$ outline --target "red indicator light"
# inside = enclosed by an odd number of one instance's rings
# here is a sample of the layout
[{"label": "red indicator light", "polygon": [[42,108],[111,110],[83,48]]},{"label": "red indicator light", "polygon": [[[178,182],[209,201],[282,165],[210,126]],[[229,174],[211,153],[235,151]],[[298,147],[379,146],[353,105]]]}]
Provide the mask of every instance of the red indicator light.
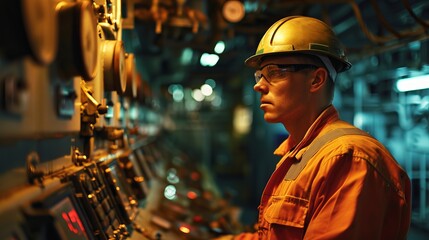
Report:
[{"label": "red indicator light", "polygon": [[76,211],[74,209],[68,212],[63,212],[61,215],[62,217],[65,221],[69,230],[75,234],[84,233],[85,231],[84,227]]},{"label": "red indicator light", "polygon": [[198,215],[195,215],[193,218],[194,222],[202,222],[203,220],[202,216]]},{"label": "red indicator light", "polygon": [[199,196],[198,195],[197,193],[193,191],[189,191],[187,194],[187,197],[190,199],[195,199]]}]

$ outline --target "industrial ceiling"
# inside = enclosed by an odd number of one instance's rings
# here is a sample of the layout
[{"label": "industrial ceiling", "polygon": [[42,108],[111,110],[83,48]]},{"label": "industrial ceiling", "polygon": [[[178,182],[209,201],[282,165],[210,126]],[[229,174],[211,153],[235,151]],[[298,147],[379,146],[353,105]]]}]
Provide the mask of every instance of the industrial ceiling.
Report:
[{"label": "industrial ceiling", "polygon": [[[239,88],[243,77],[233,77],[239,73],[250,71],[245,68],[243,62],[247,57],[253,54],[260,39],[269,26],[279,19],[291,15],[305,15],[319,18],[331,25],[346,48],[349,60],[355,65],[353,70],[356,75],[368,70],[367,65],[377,63],[374,68],[379,69],[382,64],[386,69],[405,66],[420,68],[428,63],[428,54],[427,43],[429,24],[429,2],[425,0],[239,0],[127,0],[126,5],[124,37],[126,41],[128,50],[135,53],[140,63],[138,67],[146,80],[157,85],[166,85],[179,82],[186,85],[197,84],[205,78],[215,78]],[[210,68],[200,66],[198,60],[203,52],[212,52],[217,41],[225,41],[226,48],[217,65]],[[191,49],[194,57],[185,64],[180,61],[184,49]],[[236,6],[227,6],[232,2],[239,2],[243,10]]]}]

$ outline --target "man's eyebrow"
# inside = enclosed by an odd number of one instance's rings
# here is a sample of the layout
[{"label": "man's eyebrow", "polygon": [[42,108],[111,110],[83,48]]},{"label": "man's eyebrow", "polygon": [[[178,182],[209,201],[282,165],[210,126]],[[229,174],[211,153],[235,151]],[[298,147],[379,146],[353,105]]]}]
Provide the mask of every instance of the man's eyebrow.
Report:
[{"label": "man's eyebrow", "polygon": [[261,70],[266,67],[270,65],[273,65],[279,67],[277,66],[286,65],[288,64],[279,64],[269,63],[267,64],[266,64],[260,67],[259,70]]}]

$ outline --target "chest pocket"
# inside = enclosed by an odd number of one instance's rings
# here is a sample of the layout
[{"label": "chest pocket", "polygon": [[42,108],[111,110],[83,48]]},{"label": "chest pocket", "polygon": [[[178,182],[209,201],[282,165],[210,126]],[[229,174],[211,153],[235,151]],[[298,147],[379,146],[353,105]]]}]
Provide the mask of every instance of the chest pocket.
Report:
[{"label": "chest pocket", "polygon": [[299,228],[303,230],[304,228],[305,221],[309,206],[309,201],[305,199],[298,198],[291,196],[277,196],[272,198],[272,202],[266,209],[264,213],[264,218],[269,224],[271,229],[273,224],[275,224],[292,227]]}]

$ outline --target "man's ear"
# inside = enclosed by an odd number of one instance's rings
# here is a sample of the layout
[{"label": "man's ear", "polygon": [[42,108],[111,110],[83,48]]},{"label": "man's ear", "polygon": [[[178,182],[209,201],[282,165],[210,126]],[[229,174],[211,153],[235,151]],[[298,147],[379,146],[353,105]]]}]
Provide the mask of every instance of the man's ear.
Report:
[{"label": "man's ear", "polygon": [[320,90],[320,89],[328,80],[328,73],[326,69],[321,67],[320,67],[314,71],[313,74],[313,78],[311,84],[311,92],[314,92]]}]

